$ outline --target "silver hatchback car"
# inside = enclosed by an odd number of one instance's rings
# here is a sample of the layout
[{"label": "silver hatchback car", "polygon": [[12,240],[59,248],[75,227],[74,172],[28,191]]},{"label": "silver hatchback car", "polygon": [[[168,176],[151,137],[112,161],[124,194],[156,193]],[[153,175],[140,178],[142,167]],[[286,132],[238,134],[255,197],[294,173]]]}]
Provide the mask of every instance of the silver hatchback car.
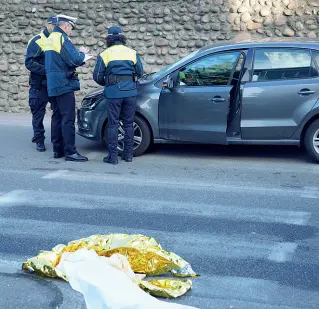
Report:
[{"label": "silver hatchback car", "polygon": [[[138,156],[144,153],[152,143],[191,143],[224,144],[289,145],[304,146],[310,156],[315,161],[319,163],[319,42],[295,41],[283,41],[245,42],[239,43],[229,42],[211,45],[194,52],[158,72],[144,75],[139,81],[139,90],[134,127],[134,155]],[[103,89],[99,89],[85,96],[78,112],[78,134],[92,140],[103,141],[107,135],[107,123],[106,100],[103,94]],[[123,126],[119,126],[119,151],[123,150]]]}]

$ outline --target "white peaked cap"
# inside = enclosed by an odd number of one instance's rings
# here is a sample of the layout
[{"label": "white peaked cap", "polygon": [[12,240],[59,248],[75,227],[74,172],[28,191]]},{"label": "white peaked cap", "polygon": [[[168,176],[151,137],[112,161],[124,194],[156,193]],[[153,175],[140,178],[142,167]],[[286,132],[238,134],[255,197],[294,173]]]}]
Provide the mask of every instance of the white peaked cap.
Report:
[{"label": "white peaked cap", "polygon": [[69,23],[73,26],[74,26],[77,19],[77,18],[61,14],[59,14],[56,16],[58,19],[58,21],[64,21]]}]

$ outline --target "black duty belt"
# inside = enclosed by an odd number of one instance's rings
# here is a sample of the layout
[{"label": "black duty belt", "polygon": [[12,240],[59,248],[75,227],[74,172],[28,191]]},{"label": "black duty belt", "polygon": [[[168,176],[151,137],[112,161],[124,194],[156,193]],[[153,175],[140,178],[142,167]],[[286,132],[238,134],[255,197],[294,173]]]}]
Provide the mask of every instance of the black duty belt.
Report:
[{"label": "black duty belt", "polygon": [[125,82],[135,82],[136,80],[135,75],[110,75],[106,77],[105,78],[105,84],[108,85],[113,85],[117,84],[122,81]]}]

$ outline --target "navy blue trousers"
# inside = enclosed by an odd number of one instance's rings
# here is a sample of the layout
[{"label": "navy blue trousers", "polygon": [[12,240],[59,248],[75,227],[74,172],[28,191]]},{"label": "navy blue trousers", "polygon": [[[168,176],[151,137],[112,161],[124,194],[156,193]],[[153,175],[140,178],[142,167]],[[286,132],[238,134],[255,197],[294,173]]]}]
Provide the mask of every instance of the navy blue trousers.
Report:
[{"label": "navy blue trousers", "polygon": [[110,156],[117,156],[118,154],[117,146],[118,142],[118,130],[120,118],[122,120],[125,133],[124,134],[124,155],[133,155],[133,138],[134,136],[133,123],[136,107],[136,97],[118,98],[108,98],[107,101],[108,127],[108,148]]},{"label": "navy blue trousers", "polygon": [[51,97],[53,114],[52,113],[51,126],[51,141],[53,145],[53,151],[57,153],[65,153],[66,156],[71,155],[77,152],[75,145],[75,99],[74,92],[70,92],[59,96]]},{"label": "navy blue trousers", "polygon": [[46,86],[40,86],[42,87],[38,90],[31,86],[30,90],[29,91],[29,105],[31,110],[32,116],[32,122],[33,130],[34,134],[32,140],[33,143],[39,142],[43,143],[45,138],[45,131],[43,123],[44,118],[46,110],[47,103],[49,102],[49,99]]}]

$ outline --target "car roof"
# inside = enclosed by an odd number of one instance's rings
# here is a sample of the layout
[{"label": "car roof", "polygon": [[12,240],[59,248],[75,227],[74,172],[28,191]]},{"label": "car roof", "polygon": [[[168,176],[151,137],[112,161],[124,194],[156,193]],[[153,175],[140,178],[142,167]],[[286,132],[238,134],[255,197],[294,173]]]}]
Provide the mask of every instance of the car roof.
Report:
[{"label": "car roof", "polygon": [[238,41],[233,40],[227,41],[223,41],[216,43],[211,44],[204,47],[199,50],[201,52],[207,52],[211,50],[218,49],[224,50],[231,49],[245,48],[268,47],[277,47],[310,48],[319,49],[319,40],[314,39],[312,40],[308,38],[267,38],[265,39],[250,39]]}]

